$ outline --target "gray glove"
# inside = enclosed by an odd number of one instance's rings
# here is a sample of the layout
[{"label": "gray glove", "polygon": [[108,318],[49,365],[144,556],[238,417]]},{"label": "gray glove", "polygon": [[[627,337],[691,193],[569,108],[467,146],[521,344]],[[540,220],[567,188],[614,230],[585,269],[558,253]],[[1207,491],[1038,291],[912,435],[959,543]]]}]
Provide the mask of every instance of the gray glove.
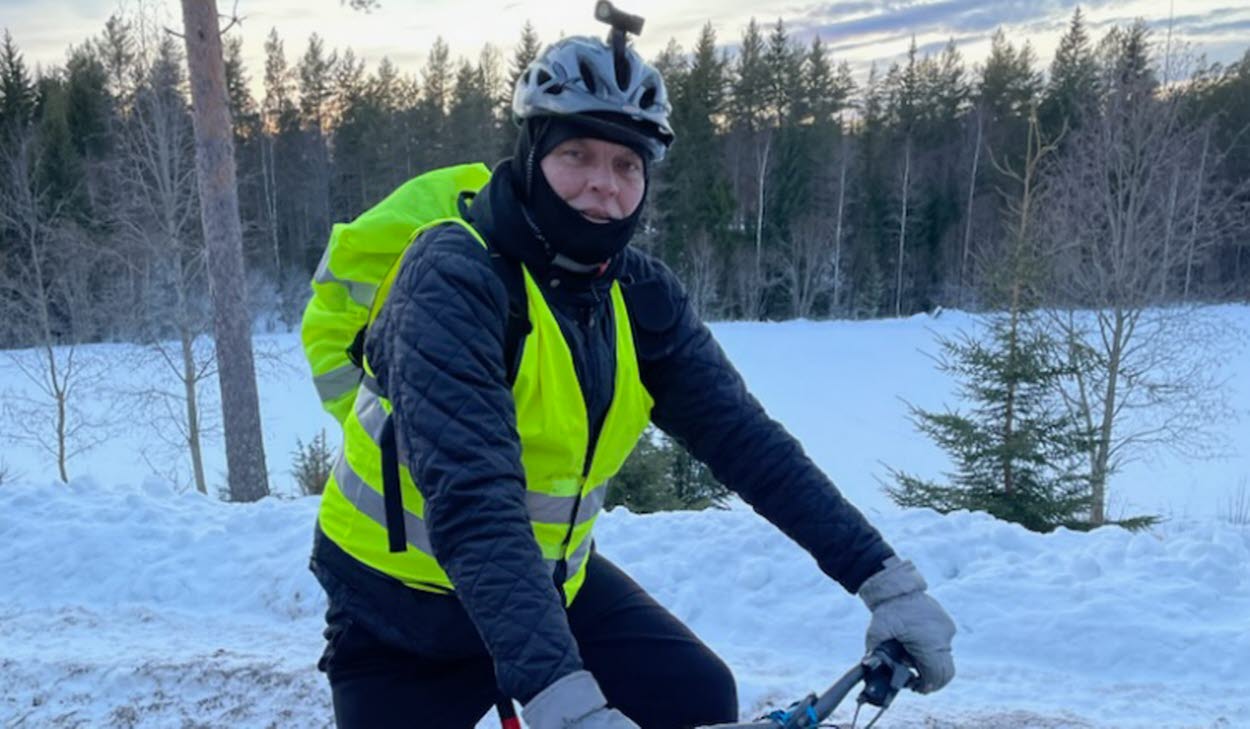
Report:
[{"label": "gray glove", "polygon": [[607,708],[606,700],[592,674],[585,670],[572,673],[556,681],[542,691],[522,708],[522,716],[529,729],[641,729],[635,723],[616,710]]},{"label": "gray glove", "polygon": [[927,585],[913,563],[892,557],[885,561],[883,569],[864,582],[858,594],[872,612],[866,638],[866,650],[871,651],[886,640],[895,639],[901,643],[914,662],[920,677],[915,690],[922,694],[936,691],[951,681],[955,674],[951,646],[952,639],[956,632],[955,624],[939,603],[925,592]]}]

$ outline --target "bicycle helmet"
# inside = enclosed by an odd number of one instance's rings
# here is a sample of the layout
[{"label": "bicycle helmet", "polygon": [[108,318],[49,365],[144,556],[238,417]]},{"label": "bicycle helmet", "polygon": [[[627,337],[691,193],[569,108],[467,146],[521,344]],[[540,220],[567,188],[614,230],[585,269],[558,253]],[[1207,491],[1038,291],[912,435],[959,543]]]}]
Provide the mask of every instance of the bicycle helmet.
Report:
[{"label": "bicycle helmet", "polygon": [[662,77],[654,67],[644,61],[633,48],[625,47],[619,58],[608,44],[599,39],[585,36],[573,36],[559,41],[547,47],[518,78],[513,94],[513,112],[518,122],[544,116],[576,116],[578,121],[615,139],[628,140],[645,149],[653,162],[663,159],[675,136],[668,121],[671,107]]}]

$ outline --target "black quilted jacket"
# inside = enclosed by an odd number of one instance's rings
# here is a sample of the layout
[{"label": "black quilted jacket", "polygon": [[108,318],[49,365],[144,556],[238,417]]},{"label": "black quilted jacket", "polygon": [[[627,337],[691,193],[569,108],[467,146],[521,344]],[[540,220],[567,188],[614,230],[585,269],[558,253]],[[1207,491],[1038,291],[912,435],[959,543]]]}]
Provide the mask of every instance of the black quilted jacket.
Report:
[{"label": "black quilted jacket", "polygon": [[[560,596],[535,541],[524,504],[524,482],[513,400],[503,357],[508,294],[484,248],[456,225],[429,233],[402,266],[389,299],[366,341],[366,354],[394,408],[399,453],[426,500],[425,516],[434,553],[456,586],[457,597],[401,595],[412,590],[378,579],[323,539],[314,556],[341,581],[356,585],[358,620],[384,631],[408,637],[415,650],[446,652],[421,631],[438,622],[425,612],[465,612],[494,659],[499,685],[508,696],[526,702],[553,681],[582,667],[577,646],[569,631]],[[852,593],[893,553],[876,530],[841,495],[782,426],[769,417],[690,306],[680,283],[663,263],[630,247],[600,277],[578,277],[546,265],[542,245],[521,216],[504,164],[470,209],[470,220],[500,254],[524,260],[535,275],[570,344],[593,424],[598,428],[611,396],[614,361],[612,306],[607,293],[613,279],[621,280],[634,332],[643,383],[654,399],[653,422],[710,467],[715,476],[815,557],[821,569]]]}]

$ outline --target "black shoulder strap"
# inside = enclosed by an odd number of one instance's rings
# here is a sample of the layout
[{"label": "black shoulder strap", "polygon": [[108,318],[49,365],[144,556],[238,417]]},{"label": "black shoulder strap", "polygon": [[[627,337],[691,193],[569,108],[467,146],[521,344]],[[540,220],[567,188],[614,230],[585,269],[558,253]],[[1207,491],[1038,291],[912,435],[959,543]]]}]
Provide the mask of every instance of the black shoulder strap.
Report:
[{"label": "black shoulder strap", "polygon": [[519,370],[523,341],[532,328],[528,315],[527,298],[521,266],[519,262],[508,258],[491,249],[490,258],[497,274],[505,285],[508,297],[508,313],[505,327],[504,350],[508,383],[514,383]]},{"label": "black shoulder strap", "polygon": [[393,416],[388,414],[384,422],[381,438],[381,461],[383,481],[383,499],[385,520],[388,537],[388,548],[391,553],[401,553],[407,550],[407,538],[402,501],[401,483],[398,465],[397,443]]}]

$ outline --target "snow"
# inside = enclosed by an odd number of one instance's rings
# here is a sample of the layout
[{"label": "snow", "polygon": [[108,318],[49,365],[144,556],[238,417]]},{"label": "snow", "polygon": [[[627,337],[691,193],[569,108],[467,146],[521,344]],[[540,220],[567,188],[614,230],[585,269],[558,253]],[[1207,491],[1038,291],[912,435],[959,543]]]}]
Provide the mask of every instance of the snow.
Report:
[{"label": "snow", "polygon": [[[1139,535],[1115,529],[1038,535],[980,514],[897,510],[879,492],[886,465],[937,477],[949,462],[906,421],[907,401],[929,408],[951,403],[952,386],[932,368],[933,337],[969,325],[968,317],[948,310],[938,319],[716,325],[716,334],[761,400],[906,558],[915,561],[960,628],[954,647],[959,675],[948,688],[932,696],[902,695],[878,727],[1250,727],[1250,528],[1220,518],[1226,501],[1250,474],[1248,419],[1221,426],[1239,450],[1224,460],[1192,462],[1164,454],[1127,467],[1112,484],[1122,513],[1162,513],[1168,521]],[[258,347],[272,353],[260,379],[273,497],[254,504],[228,504],[152,475],[147,461],[164,463],[153,445],[167,422],[134,420],[104,445],[71,461],[71,484],[60,484],[46,455],[10,444],[3,455],[11,476],[0,484],[0,727],[331,727],[328,686],[316,669],[325,599],[306,566],[318,499],[297,496],[288,469],[294,443],[335,427],[320,411],[293,334],[258,336]],[[862,654],[867,611],[819,572],[812,560],[743,504],[724,511],[635,515],[619,509],[600,518],[598,546],[692,628],[735,669],[744,719],[826,687]],[[156,363],[145,369],[141,350],[112,344],[83,350],[115,366],[91,405],[101,414],[113,407],[109,395],[159,378]],[[1236,411],[1250,414],[1250,356],[1244,351],[1225,363]],[[32,391],[13,366],[0,358],[0,389]],[[1250,308],[1226,307],[1219,312],[1229,327],[1250,332]],[[224,459],[218,442],[207,453],[210,482],[221,483]]]}]

